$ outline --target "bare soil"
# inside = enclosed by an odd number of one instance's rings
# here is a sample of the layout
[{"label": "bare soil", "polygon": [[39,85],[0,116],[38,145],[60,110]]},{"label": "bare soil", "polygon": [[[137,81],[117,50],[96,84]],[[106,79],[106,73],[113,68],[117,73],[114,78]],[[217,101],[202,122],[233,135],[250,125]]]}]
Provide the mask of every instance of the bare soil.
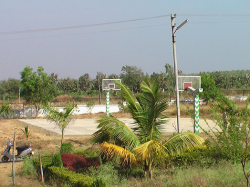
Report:
[{"label": "bare soil", "polygon": [[[47,131],[37,127],[29,126],[30,134],[28,141],[21,129],[25,129],[23,128],[27,125],[17,120],[0,120],[0,134],[1,132],[0,141],[0,149],[1,153],[6,149],[6,145],[8,140],[13,141],[15,131],[16,135],[16,146],[21,146],[27,144],[31,145],[35,153],[34,157],[38,157],[39,154],[45,154],[56,153],[59,151],[60,143],[61,136],[57,134],[53,133]],[[44,186],[36,177],[22,176],[21,167],[23,163],[22,160],[14,163],[15,171],[15,185],[23,187],[30,186]],[[0,186],[10,186],[13,184],[12,177],[12,162],[4,163],[0,162]],[[64,142],[72,142],[75,150],[80,149],[85,149],[92,145],[89,140],[91,136],[64,136]]]}]

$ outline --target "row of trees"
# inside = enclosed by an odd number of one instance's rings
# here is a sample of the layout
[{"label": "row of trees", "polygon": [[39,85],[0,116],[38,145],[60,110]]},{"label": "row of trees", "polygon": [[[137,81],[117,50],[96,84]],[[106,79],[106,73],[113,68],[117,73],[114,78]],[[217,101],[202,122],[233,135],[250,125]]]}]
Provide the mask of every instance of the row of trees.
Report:
[{"label": "row of trees", "polygon": [[[0,97],[3,100],[12,100],[17,99],[20,95],[29,103],[38,103],[37,106],[43,103],[34,100],[39,100],[43,97],[44,102],[52,101],[55,96],[67,94],[70,95],[97,95],[101,93],[102,87],[102,79],[115,79],[120,78],[125,85],[128,86],[133,93],[140,92],[140,84],[144,79],[146,77],[150,77],[159,83],[159,89],[170,94],[174,94],[174,89],[175,81],[174,70],[172,66],[166,63],[165,68],[165,72],[148,74],[144,74],[143,71],[135,66],[123,66],[120,75],[113,74],[109,75],[106,75],[99,71],[93,80],[88,73],[81,76],[77,79],[67,78],[63,78],[59,79],[57,74],[52,73],[51,75],[45,74],[43,67],[39,67],[35,73],[32,68],[27,65],[21,73],[21,80],[11,79],[0,82]],[[201,76],[202,80],[202,86],[204,93],[200,95],[207,101],[214,98],[218,93],[219,90],[224,89],[249,89],[249,84],[250,70],[243,70],[239,71],[221,72],[219,71],[206,73],[206,72],[195,74]],[[178,75],[183,75],[181,70]]]},{"label": "row of trees", "polygon": [[[0,97],[4,100],[12,100],[16,99],[20,95],[22,97],[28,94],[26,88],[31,84],[37,84],[36,87],[37,89],[39,85],[39,81],[50,85],[52,86],[44,85],[47,88],[40,89],[39,88],[40,92],[49,88],[53,90],[53,95],[73,94],[88,95],[97,95],[102,89],[102,79],[122,79],[122,82],[130,88],[135,93],[139,91],[140,85],[144,78],[150,75],[145,75],[141,69],[134,66],[123,66],[120,75],[113,74],[107,75],[101,72],[97,72],[96,78],[92,79],[88,73],[84,74],[78,78],[80,79],[64,78],[59,79],[57,74],[52,73],[51,75],[45,74],[43,67],[39,67],[35,73],[32,68],[27,65],[21,73],[21,80],[13,79],[5,80],[0,83]],[[173,91],[174,77],[173,72],[173,68],[167,64],[166,67],[166,73],[154,73],[150,76],[156,80],[161,83],[161,89]],[[37,90],[34,88],[29,91]]]}]

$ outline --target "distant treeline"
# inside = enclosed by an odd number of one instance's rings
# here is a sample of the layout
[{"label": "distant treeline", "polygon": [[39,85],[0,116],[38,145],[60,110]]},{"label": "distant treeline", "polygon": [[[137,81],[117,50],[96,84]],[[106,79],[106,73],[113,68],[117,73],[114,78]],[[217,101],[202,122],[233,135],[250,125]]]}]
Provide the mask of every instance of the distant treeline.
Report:
[{"label": "distant treeline", "polygon": [[[213,78],[215,82],[217,87],[221,89],[225,89],[227,90],[231,89],[244,90],[250,90],[250,70],[233,70],[231,71],[222,71],[206,72],[202,72],[205,73],[210,74],[211,78]],[[200,74],[202,74],[201,72]]]},{"label": "distant treeline", "polygon": [[[96,96],[100,94],[104,95],[106,93],[102,93],[102,79],[120,79],[126,85],[134,92],[138,92],[140,85],[141,81],[147,76],[151,77],[156,80],[160,83],[160,88],[169,95],[174,93],[174,88],[175,83],[174,70],[172,66],[166,63],[165,68],[162,73],[155,73],[155,72],[150,75],[143,73],[143,71],[135,66],[123,66],[121,71],[122,73],[118,75],[116,74],[107,75],[101,72],[97,72],[96,77],[92,79],[88,73],[84,74],[77,79],[69,78],[63,78],[59,79],[57,74],[54,73],[50,75],[48,75],[55,86],[57,90],[55,93],[55,97],[61,95],[70,95],[77,99],[80,96],[85,95],[92,96]],[[203,72],[194,75],[210,74],[208,75],[215,80],[216,87],[225,90],[250,90],[250,70],[233,70],[231,71],[225,71]],[[20,95],[22,98],[22,91],[21,80],[15,79],[9,79],[0,82],[0,100],[13,100],[17,99]],[[113,96],[119,95],[119,92],[112,92]],[[179,71],[179,75],[183,75],[182,71]]]}]

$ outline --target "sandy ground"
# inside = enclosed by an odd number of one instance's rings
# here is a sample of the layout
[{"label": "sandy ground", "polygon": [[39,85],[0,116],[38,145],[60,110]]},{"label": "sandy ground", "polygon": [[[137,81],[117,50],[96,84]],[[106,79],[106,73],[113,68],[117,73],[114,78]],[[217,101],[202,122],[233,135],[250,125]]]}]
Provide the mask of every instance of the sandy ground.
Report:
[{"label": "sandy ground", "polygon": [[[22,131],[27,124],[24,123],[17,120],[0,120],[0,149],[1,153],[5,150],[8,139],[12,142],[14,135],[14,131],[16,134],[16,145],[19,146],[30,144],[32,147],[35,153],[34,157],[38,157],[39,153],[43,154],[47,154],[56,153],[59,151],[61,136],[55,133],[33,126],[29,126],[30,134],[29,138],[27,141]],[[20,161],[15,163],[15,182],[16,186],[23,187],[28,187],[26,186],[35,187],[44,186],[37,180],[37,176],[22,176],[22,172],[20,168],[24,162]],[[12,162],[4,163],[0,163],[0,187],[5,186],[11,186],[13,182],[12,181]],[[75,149],[85,149],[91,146],[91,144],[89,141],[90,136],[65,136],[64,142],[72,142]],[[2,154],[0,157],[2,159]]]},{"label": "sandy ground", "polygon": [[[91,135],[98,130],[97,129],[98,124],[96,120],[97,119],[75,119],[73,123],[68,126],[65,131],[65,135],[72,135],[70,136],[79,135]],[[50,122],[45,119],[20,119],[20,121],[28,124],[31,125],[39,127],[51,132],[56,133],[60,135],[61,133],[60,129],[53,123]],[[177,131],[177,122],[176,118],[168,118],[166,119],[167,123],[163,125],[161,131],[164,133],[172,133]],[[180,132],[184,132],[189,131],[193,132],[194,130],[194,123],[192,119],[190,118],[180,118]],[[210,127],[215,129],[216,125],[213,121],[207,119],[206,123],[202,118],[200,121],[200,126],[204,129],[209,130]],[[129,118],[117,118],[123,122],[130,128],[134,127],[134,123],[133,119]],[[202,132],[201,128],[199,132]]]}]

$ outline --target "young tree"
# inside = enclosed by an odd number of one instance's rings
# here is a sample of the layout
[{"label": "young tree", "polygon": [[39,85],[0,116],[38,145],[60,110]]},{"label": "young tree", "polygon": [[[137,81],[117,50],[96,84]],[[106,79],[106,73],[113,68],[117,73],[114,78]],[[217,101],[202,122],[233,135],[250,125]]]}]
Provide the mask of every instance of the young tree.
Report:
[{"label": "young tree", "polygon": [[77,106],[76,104],[69,103],[67,107],[64,108],[61,112],[57,109],[52,108],[48,106],[45,108],[44,109],[45,114],[47,119],[52,122],[53,122],[60,128],[61,132],[61,145],[63,142],[65,128],[69,125],[73,118],[73,113]]},{"label": "young tree", "polygon": [[61,91],[65,94],[71,93],[75,93],[79,91],[79,89],[78,80],[74,79],[68,77],[68,78],[59,79],[58,83],[58,87],[60,90]]},{"label": "young tree", "polygon": [[249,162],[249,156],[250,156],[249,152],[250,138],[249,139],[250,131],[249,126],[250,122],[249,118],[250,110],[248,109],[248,105],[249,101],[247,101],[246,107],[242,109],[226,97],[222,95],[217,98],[217,102],[213,110],[213,119],[215,119],[218,126],[215,130],[214,128],[208,131],[202,130],[209,135],[212,143],[220,150],[231,159],[234,163],[241,162],[242,167],[245,178],[246,178],[247,186],[248,187],[249,185],[250,169],[247,170],[246,163]]},{"label": "young tree", "polygon": [[95,88],[98,90],[99,96],[99,104],[101,104],[101,100],[102,86],[102,80],[106,78],[106,75],[101,72],[97,72],[95,84]]},{"label": "young tree", "polygon": [[107,159],[117,155],[121,160],[123,165],[128,167],[131,165],[142,164],[146,175],[147,174],[152,178],[154,167],[165,159],[170,155],[181,152],[184,149],[190,149],[196,145],[201,145],[204,140],[194,133],[188,132],[178,134],[163,143],[160,139],[161,131],[160,132],[161,126],[165,122],[164,118],[166,117],[162,113],[168,106],[166,98],[159,89],[159,85],[152,80],[146,79],[141,84],[141,93],[136,94],[136,100],[131,91],[121,83],[116,82],[121,89],[123,95],[128,105],[129,110],[136,126],[131,130],[122,122],[112,116],[104,116],[102,119],[98,120],[99,124],[98,126],[99,130],[93,134],[93,141],[96,143],[101,143],[102,148],[101,152],[105,155]]},{"label": "young tree", "polygon": [[123,83],[127,86],[133,91],[131,92],[138,92],[140,89],[140,84],[143,80],[144,78],[144,74],[141,69],[140,69],[135,66],[123,66],[121,72],[122,70],[120,77]]},{"label": "young tree", "polygon": [[166,77],[166,87],[168,92],[172,93],[174,92],[175,84],[175,80],[174,69],[171,65],[167,64],[165,65]]},{"label": "young tree", "polygon": [[56,86],[53,82],[50,76],[47,75],[44,71],[43,67],[39,66],[37,70],[37,72],[32,72],[32,68],[28,66],[27,65],[21,73],[21,94],[28,104],[30,104],[35,105],[36,109],[36,115],[38,115],[39,110],[42,105],[47,105],[48,103],[49,102],[53,100],[56,94],[57,90],[56,91]]},{"label": "young tree", "polygon": [[86,91],[90,89],[91,89],[91,79],[88,73],[85,74],[79,77],[79,84],[81,91],[87,92]]},{"label": "young tree", "polygon": [[206,73],[202,73],[200,74],[201,78],[201,88],[203,88],[203,92],[200,94],[201,98],[203,98],[206,103],[207,101],[207,104],[210,100],[214,100],[222,94],[221,90],[218,89],[213,78],[210,78],[212,77],[208,74]]}]

